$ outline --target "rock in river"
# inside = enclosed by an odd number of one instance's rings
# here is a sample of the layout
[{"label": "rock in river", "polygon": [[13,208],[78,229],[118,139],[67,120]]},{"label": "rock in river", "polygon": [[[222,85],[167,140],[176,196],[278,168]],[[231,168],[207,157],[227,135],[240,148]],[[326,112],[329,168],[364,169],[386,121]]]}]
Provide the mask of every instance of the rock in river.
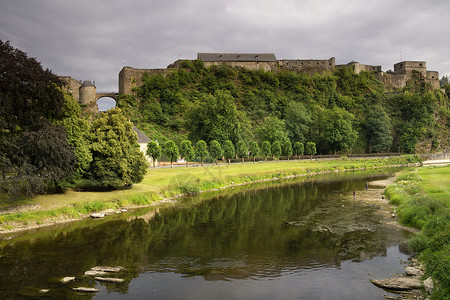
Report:
[{"label": "rock in river", "polygon": [[398,277],[394,278],[390,278],[382,280],[373,280],[375,279],[370,280],[373,284],[379,287],[387,289],[396,290],[405,290],[420,289],[421,287],[421,282],[418,278],[404,277]]},{"label": "rock in river", "polygon": [[99,277],[95,277],[95,279],[102,282],[113,283],[123,283],[124,281],[124,279],[118,278],[109,278]]},{"label": "rock in river", "polygon": [[77,287],[79,288],[71,288],[75,291],[84,292],[98,292],[99,290],[95,288],[81,287]]},{"label": "rock in river", "polygon": [[102,266],[97,266],[92,268],[91,267],[91,271],[109,272],[115,272],[115,273],[119,272],[125,268],[118,266],[114,267]]},{"label": "rock in river", "polygon": [[89,276],[100,276],[105,275],[108,273],[103,271],[97,271],[89,270],[85,272],[84,275]]},{"label": "rock in river", "polygon": [[406,267],[405,272],[407,275],[412,276],[421,276],[422,274],[421,270],[413,267]]},{"label": "rock in river", "polygon": [[89,215],[93,218],[104,218],[105,216],[105,214],[101,213],[93,213]]}]

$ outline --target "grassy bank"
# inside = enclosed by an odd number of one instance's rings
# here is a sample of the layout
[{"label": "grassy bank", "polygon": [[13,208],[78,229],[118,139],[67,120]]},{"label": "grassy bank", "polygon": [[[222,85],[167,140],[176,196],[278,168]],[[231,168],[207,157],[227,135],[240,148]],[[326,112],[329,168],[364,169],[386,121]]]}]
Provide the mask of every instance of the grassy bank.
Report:
[{"label": "grassy bank", "polygon": [[397,177],[395,184],[389,186],[386,190],[386,194],[392,204],[398,205],[398,213],[400,220],[403,224],[421,229],[420,233],[410,240],[409,244],[411,249],[419,254],[419,259],[425,263],[426,269],[425,277],[432,276],[435,282],[436,289],[431,299],[450,299],[450,166],[444,167],[431,167],[416,169],[412,171],[405,172]]},{"label": "grassy bank", "polygon": [[[9,206],[9,212],[0,214],[0,229],[7,231],[14,228],[54,222],[80,218],[89,213],[96,212],[111,208],[113,209],[146,205],[181,194],[186,194],[222,188],[229,186],[279,178],[307,175],[316,173],[375,168],[379,167],[415,163],[421,159],[416,156],[404,156],[400,157],[355,159],[340,159],[316,161],[312,160],[297,160],[261,163],[229,164],[209,165],[209,166],[166,168],[150,169],[144,180],[130,189],[105,192],[81,192],[73,190],[67,190],[64,194],[42,195],[17,204],[27,204],[18,207],[19,212],[11,212],[11,203],[2,200],[2,207]],[[28,207],[31,211],[25,211]]]}]

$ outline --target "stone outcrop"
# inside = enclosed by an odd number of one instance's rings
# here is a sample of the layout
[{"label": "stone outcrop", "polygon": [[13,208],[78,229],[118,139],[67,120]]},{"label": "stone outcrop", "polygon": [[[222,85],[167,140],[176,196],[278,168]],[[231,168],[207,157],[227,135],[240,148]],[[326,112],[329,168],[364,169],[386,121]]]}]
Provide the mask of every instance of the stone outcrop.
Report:
[{"label": "stone outcrop", "polygon": [[394,277],[396,278],[391,278],[380,280],[376,280],[372,279],[371,282],[375,285],[382,288],[393,290],[402,291],[416,289],[420,289],[422,284],[422,283],[419,278],[411,277]]}]

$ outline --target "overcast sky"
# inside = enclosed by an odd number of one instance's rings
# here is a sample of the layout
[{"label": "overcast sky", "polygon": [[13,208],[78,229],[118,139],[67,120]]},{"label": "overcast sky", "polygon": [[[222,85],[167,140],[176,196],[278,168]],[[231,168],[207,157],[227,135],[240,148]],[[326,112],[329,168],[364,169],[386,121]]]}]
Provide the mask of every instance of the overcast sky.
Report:
[{"label": "overcast sky", "polygon": [[118,74],[124,65],[139,68],[164,68],[177,59],[195,59],[198,52],[233,52],[274,53],[278,59],[321,59],[336,58],[336,64],[345,64],[353,60],[364,64],[381,65],[384,72],[393,68],[393,64],[403,60],[417,60],[426,61],[428,70],[439,71],[440,76],[450,74],[450,0],[284,0],[274,1],[252,0],[41,0],[0,0],[0,40],[10,40],[12,45],[40,61],[44,68],[48,68],[58,75],[68,75],[79,80],[90,80],[96,82],[97,91],[118,91]]}]

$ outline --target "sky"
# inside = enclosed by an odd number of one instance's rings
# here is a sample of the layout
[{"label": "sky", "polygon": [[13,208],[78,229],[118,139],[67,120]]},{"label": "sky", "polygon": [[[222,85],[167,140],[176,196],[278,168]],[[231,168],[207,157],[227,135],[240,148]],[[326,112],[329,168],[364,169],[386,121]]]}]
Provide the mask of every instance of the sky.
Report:
[{"label": "sky", "polygon": [[439,71],[440,77],[450,74],[450,0],[291,0],[270,1],[260,0],[46,0],[0,0],[0,39],[36,58],[43,66],[58,75],[67,75],[79,80],[95,81],[98,92],[118,92],[118,74],[124,66],[139,68],[164,68],[178,59],[195,59],[198,52],[253,53],[274,53],[278,59],[323,59],[336,58],[336,64],[346,64],[351,61],[372,65],[381,65],[383,72],[392,69],[394,64],[403,60],[426,61],[428,70]]}]

